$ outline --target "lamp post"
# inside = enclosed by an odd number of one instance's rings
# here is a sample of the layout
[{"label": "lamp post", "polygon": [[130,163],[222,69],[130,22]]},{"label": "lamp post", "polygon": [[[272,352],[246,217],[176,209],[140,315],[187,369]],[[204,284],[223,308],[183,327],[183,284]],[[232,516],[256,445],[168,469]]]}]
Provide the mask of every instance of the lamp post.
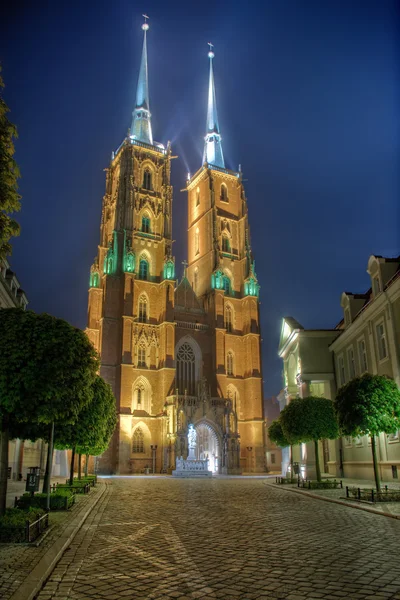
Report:
[{"label": "lamp post", "polygon": [[251,473],[251,460],[252,456],[251,453],[253,449],[251,446],[248,446],[246,447],[249,454],[249,470]]},{"label": "lamp post", "polygon": [[152,473],[155,474],[156,455],[157,446],[158,445],[151,445],[152,455],[152,460],[153,464],[152,469]]}]

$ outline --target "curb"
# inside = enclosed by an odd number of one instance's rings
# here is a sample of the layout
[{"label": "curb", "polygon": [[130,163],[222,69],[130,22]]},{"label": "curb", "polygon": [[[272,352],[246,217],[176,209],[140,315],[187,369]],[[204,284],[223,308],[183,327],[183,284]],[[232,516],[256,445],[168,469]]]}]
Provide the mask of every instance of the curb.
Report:
[{"label": "curb", "polygon": [[345,506],[348,508],[353,508],[382,516],[388,517],[393,519],[400,520],[400,515],[395,515],[391,513],[380,511],[375,510],[375,509],[341,500],[322,496],[308,492],[296,489],[291,489],[283,486],[279,486],[276,484],[267,483],[265,484],[276,489],[282,489],[282,491],[286,491],[296,493],[308,497]]},{"label": "curb", "polygon": [[78,514],[66,528],[64,533],[47,551],[25,580],[13,594],[9,600],[33,600],[40,591],[44,583],[48,578],[62,555],[71,543],[93,509],[103,496],[107,488],[106,484],[93,502],[82,515]]}]

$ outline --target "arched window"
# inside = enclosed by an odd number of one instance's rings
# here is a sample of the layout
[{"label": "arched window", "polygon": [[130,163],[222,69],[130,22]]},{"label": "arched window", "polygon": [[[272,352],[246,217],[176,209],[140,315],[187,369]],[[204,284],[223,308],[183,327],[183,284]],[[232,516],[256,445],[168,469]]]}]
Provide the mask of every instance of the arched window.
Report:
[{"label": "arched window", "polygon": [[224,276],[223,279],[222,284],[222,288],[225,292],[227,294],[231,293],[230,292],[230,279],[226,276]]},{"label": "arched window", "polygon": [[142,258],[140,259],[139,268],[139,278],[145,280],[149,279],[148,278],[149,272],[149,267],[148,262],[146,259]]},{"label": "arched window", "polygon": [[135,453],[143,453],[145,452],[144,447],[144,435],[142,429],[138,426],[134,431],[132,439],[132,452]]},{"label": "arched window", "polygon": [[229,376],[233,376],[233,354],[230,350],[227,354],[227,373]]},{"label": "arched window", "polygon": [[223,183],[222,185],[221,183],[220,195],[220,199],[221,201],[228,202],[228,195],[227,186]]},{"label": "arched window", "polygon": [[233,312],[232,307],[228,305],[225,310],[225,325],[227,332],[232,332],[233,326]]},{"label": "arched window", "polygon": [[151,190],[152,188],[152,179],[151,172],[148,168],[146,169],[145,170],[143,176],[143,188],[147,190]]},{"label": "arched window", "polygon": [[147,322],[148,315],[147,314],[147,300],[146,296],[142,295],[141,295],[139,299],[138,310],[138,320],[141,322]]},{"label": "arched window", "polygon": [[142,340],[139,345],[138,350],[138,367],[145,367],[147,366],[146,361],[146,347],[144,341]]},{"label": "arched window", "polygon": [[231,247],[229,238],[225,235],[223,235],[222,238],[222,251],[228,253],[232,252],[231,251]]},{"label": "arched window", "polygon": [[199,237],[199,229],[197,228],[195,232],[195,255],[199,254],[200,250]]},{"label": "arched window", "polygon": [[150,218],[146,215],[142,217],[141,231],[145,233],[150,233],[151,231],[151,223]]},{"label": "arched window", "polygon": [[138,407],[141,406],[142,402],[142,389],[140,388],[137,389],[136,398],[136,402]]},{"label": "arched window", "polygon": [[196,207],[200,205],[200,191],[199,186],[196,190]]},{"label": "arched window", "polygon": [[198,287],[198,269],[197,266],[194,272],[194,289],[195,293],[197,293]]},{"label": "arched window", "polygon": [[176,371],[177,385],[180,394],[184,394],[186,390],[189,395],[194,395],[196,386],[196,373],[195,354],[193,348],[189,343],[185,342],[178,349],[176,360]]}]

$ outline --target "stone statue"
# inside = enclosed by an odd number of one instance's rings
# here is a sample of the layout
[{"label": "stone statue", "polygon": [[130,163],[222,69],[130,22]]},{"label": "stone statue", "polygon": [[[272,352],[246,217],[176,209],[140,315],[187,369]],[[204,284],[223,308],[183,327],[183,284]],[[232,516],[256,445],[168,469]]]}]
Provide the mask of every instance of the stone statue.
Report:
[{"label": "stone statue", "polygon": [[188,439],[189,447],[191,448],[195,448],[196,446],[196,442],[197,436],[195,428],[194,429],[193,425],[190,425],[189,428],[188,435]]}]

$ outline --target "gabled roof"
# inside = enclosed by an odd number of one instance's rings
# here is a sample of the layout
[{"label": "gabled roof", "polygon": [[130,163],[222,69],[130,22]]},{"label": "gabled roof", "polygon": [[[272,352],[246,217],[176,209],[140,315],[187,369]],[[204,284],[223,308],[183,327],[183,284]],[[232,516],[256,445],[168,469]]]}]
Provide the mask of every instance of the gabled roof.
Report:
[{"label": "gabled roof", "polygon": [[175,290],[175,310],[193,310],[197,312],[203,312],[203,309],[200,303],[198,298],[186,276],[183,276],[181,281]]},{"label": "gabled roof", "polygon": [[284,317],[282,321],[282,326],[278,353],[280,354],[284,347],[287,342],[292,335],[294,331],[299,330],[304,330],[304,328],[297,320],[292,317]]}]

